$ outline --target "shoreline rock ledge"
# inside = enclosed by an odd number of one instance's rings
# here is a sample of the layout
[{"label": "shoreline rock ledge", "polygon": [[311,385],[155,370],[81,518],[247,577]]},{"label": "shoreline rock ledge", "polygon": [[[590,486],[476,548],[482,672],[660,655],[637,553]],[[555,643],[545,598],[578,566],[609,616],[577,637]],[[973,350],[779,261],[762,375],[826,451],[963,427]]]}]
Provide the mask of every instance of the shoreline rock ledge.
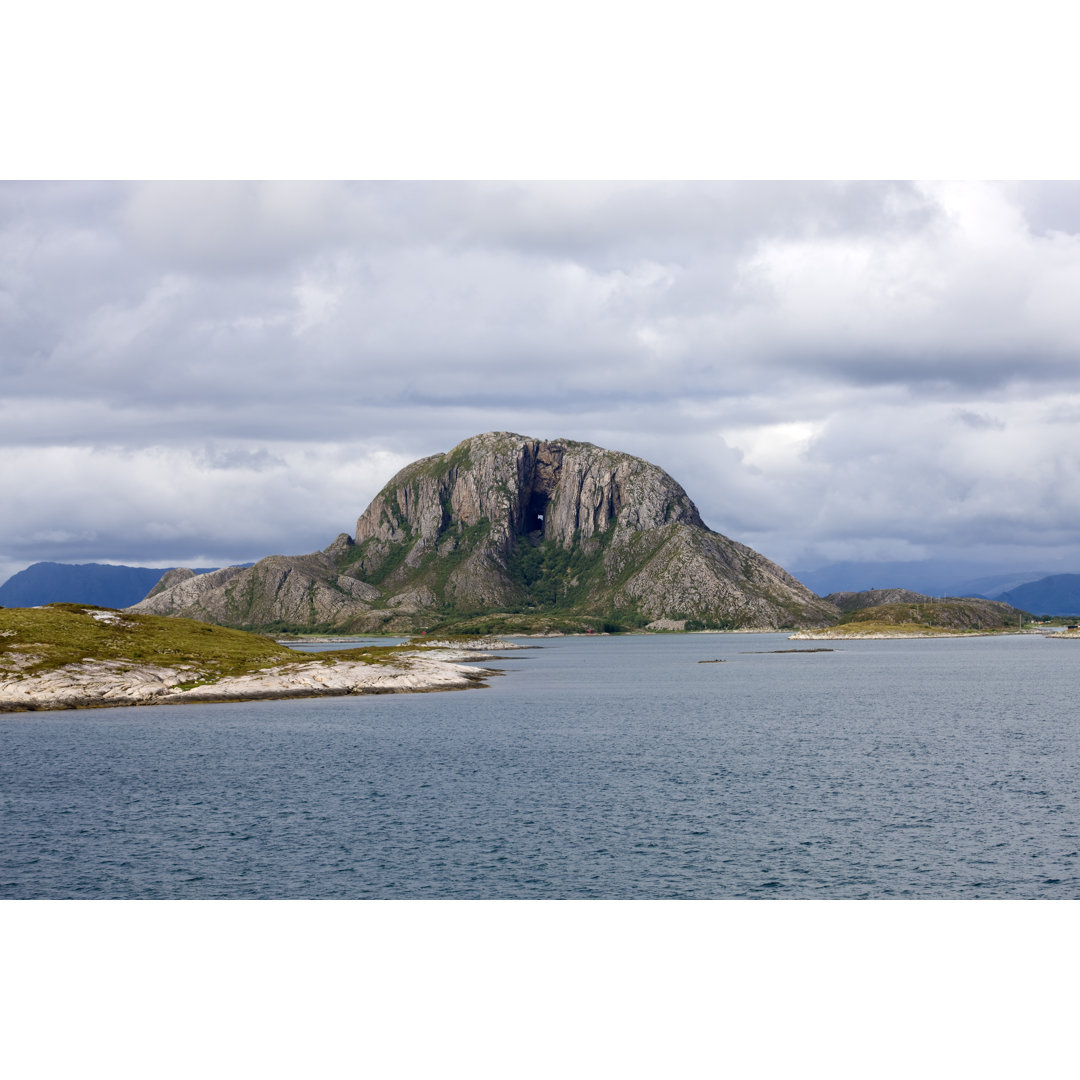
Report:
[{"label": "shoreline rock ledge", "polygon": [[371,663],[338,659],[328,663],[314,654],[311,661],[291,662],[191,686],[191,671],[159,665],[138,665],[129,660],[87,660],[35,674],[0,676],[0,712],[44,711],[161,704],[212,703],[334,696],[443,691],[486,687],[486,679],[502,672],[461,662],[495,659],[494,654],[464,649],[439,649],[436,656],[423,656],[420,650],[399,656],[391,661]]}]

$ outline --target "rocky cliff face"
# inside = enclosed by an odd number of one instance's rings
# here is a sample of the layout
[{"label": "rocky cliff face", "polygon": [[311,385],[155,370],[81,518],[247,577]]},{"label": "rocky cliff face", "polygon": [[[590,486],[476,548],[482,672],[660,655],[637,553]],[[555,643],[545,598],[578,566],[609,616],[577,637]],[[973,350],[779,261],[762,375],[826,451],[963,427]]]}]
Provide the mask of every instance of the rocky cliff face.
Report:
[{"label": "rocky cliff face", "polygon": [[772,628],[820,625],[834,620],[838,612],[765,557],[705,527],[693,502],[669,475],[644,460],[570,440],[543,441],[498,431],[470,438],[448,453],[416,461],[394,477],[358,519],[353,537],[342,533],[325,551],[307,556],[266,558],[248,570],[231,569],[165,582],[135,610],[187,615],[235,626],[364,630],[425,628],[469,614],[511,612],[525,618],[558,611],[634,627],[658,620],[719,628]]}]

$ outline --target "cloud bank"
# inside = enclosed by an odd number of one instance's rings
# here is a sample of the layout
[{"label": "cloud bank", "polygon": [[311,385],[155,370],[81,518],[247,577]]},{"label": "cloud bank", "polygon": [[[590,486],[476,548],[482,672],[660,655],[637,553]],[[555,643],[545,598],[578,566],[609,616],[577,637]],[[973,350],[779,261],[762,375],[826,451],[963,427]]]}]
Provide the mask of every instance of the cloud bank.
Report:
[{"label": "cloud bank", "polygon": [[843,559],[968,558],[978,564],[1080,569],[1076,508],[1080,503],[1080,304],[1080,185],[954,183],[504,184],[428,183],[3,184],[0,195],[0,578],[38,559],[205,565],[318,549],[351,525],[378,488],[403,464],[490,428],[576,438],[638,454],[663,466],[685,486],[709,524],[788,566],[808,568]]}]

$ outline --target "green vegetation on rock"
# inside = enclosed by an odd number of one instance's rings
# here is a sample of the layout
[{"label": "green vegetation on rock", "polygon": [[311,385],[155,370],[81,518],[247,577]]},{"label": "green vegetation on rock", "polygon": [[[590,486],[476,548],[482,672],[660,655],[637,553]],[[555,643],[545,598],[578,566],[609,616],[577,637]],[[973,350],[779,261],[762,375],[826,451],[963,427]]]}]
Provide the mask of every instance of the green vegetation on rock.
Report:
[{"label": "green vegetation on rock", "polygon": [[519,538],[507,563],[508,576],[521,591],[521,610],[538,609],[564,610],[589,603],[591,596],[605,584],[603,556],[609,545],[614,526],[583,544],[577,534],[568,548],[551,540],[533,540],[528,537]]},{"label": "green vegetation on rock", "polygon": [[163,618],[77,604],[60,603],[39,608],[0,609],[0,670],[29,675],[88,660],[128,660],[135,664],[193,668],[202,681],[259,670],[273,664],[301,660],[309,657],[260,635],[181,618]]},{"label": "green vegetation on rock", "polygon": [[979,633],[1016,631],[1032,619],[1031,615],[1000,602],[976,599],[929,600],[913,603],[889,603],[851,610],[844,614],[832,632],[849,635],[880,634],[929,634],[954,635],[958,633]]},{"label": "green vegetation on rock", "polygon": [[361,646],[314,653],[297,652],[266,637],[185,619],[142,615],[79,604],[58,604],[43,608],[0,610],[0,712],[294,697],[465,689],[481,684],[487,672],[455,662],[484,650],[483,642],[447,643],[425,655],[416,642],[408,646]]}]

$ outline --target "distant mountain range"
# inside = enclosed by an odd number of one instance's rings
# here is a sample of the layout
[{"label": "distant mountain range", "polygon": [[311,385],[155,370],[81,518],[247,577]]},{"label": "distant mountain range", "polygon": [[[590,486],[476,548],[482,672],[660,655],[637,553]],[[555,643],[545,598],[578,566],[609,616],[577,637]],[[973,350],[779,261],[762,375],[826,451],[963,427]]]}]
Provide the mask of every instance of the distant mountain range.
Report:
[{"label": "distant mountain range", "polygon": [[1015,571],[972,577],[972,564],[927,560],[919,562],[847,562],[834,564],[814,571],[795,572],[794,576],[818,594],[836,602],[834,594],[866,592],[872,590],[913,590],[931,597],[969,597],[999,600],[1022,610],[1045,615],[1080,615],[1080,574],[1052,574],[1046,571]]},{"label": "distant mountain range", "polygon": [[[1024,611],[1046,615],[1080,615],[1080,573],[1051,574],[1044,571],[1012,571],[973,577],[969,575],[979,568],[968,563],[926,560],[895,562],[843,562],[812,571],[795,572],[794,577],[818,595],[843,608],[833,594],[862,593],[871,590],[909,590],[930,597],[973,597],[999,600]],[[165,572],[162,568],[41,562],[18,572],[0,586],[0,607],[32,607],[55,602],[84,603],[116,608],[129,607],[185,578],[210,573],[214,568]]]},{"label": "distant mountain range", "polygon": [[932,596],[968,596],[999,599],[1006,591],[1051,576],[1048,570],[1019,571],[1015,570],[972,576],[980,568],[968,562],[936,560],[885,562],[841,562],[818,569],[792,572],[797,579],[821,596],[836,592],[857,592],[882,589],[906,589]]},{"label": "distant mountain range", "polygon": [[1017,607],[1040,614],[1055,615],[1080,615],[1080,574],[1060,574],[1050,576],[1025,584],[999,595],[998,599]]},{"label": "distant mountain range", "polygon": [[[15,574],[0,586],[0,607],[34,607],[55,602],[84,603],[102,607],[123,608],[136,603],[145,597],[166,571],[161,568],[153,568],[96,564],[63,564],[51,562],[39,562]],[[195,571],[204,574],[212,567]]]}]

